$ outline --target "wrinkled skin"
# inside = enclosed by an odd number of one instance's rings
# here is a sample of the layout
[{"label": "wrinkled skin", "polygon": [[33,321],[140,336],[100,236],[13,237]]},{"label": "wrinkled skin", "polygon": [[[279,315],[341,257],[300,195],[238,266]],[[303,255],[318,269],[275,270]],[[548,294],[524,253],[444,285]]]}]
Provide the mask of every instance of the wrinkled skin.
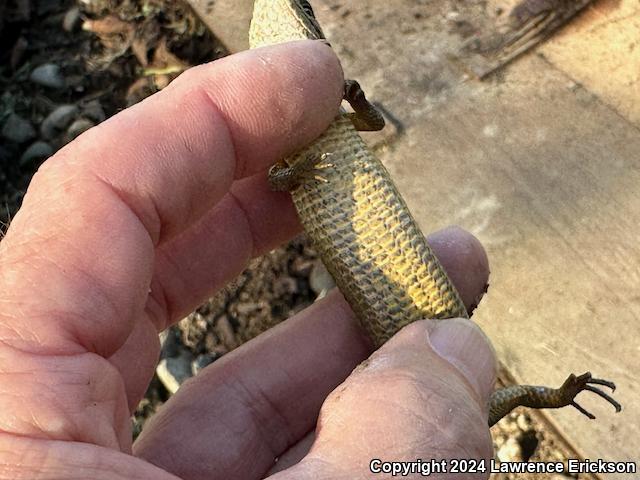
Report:
[{"label": "wrinkled skin", "polygon": [[[221,359],[186,384],[149,423],[136,444],[132,446],[130,414],[146,390],[159,354],[158,332],[180,319],[242,270],[250,258],[272,249],[300,230],[289,195],[269,191],[266,180],[267,166],[313,140],[332,120],[340,102],[343,78],[337,59],[325,44],[301,42],[239,54],[186,72],[162,92],[121,113],[79,137],[44,164],[34,178],[22,206],[0,247],[0,479],[256,479],[278,469],[277,478],[366,478],[371,457],[389,460],[463,457],[488,458],[491,454],[485,406],[494,378],[494,354],[482,333],[468,321],[418,322],[406,328],[352,373],[371,353],[371,347],[340,294],[334,293],[281,325]],[[454,227],[433,235],[430,241],[469,306],[477,301],[487,281],[488,268],[483,249],[472,236]]]}]

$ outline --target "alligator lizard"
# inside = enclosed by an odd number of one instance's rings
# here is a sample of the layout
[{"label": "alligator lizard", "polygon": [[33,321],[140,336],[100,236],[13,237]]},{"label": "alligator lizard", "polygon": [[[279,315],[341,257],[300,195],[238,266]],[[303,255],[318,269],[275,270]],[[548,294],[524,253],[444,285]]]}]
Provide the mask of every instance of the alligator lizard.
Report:
[{"label": "alligator lizard", "polygon": [[[272,188],[290,191],[305,231],[318,251],[324,263],[364,328],[378,347],[406,325],[425,318],[440,319],[468,316],[464,304],[429,245],[384,166],[367,147],[356,131],[380,129],[384,124],[382,118],[367,100],[356,82],[346,81],[345,98],[355,110],[349,113],[342,109],[328,130],[306,149],[272,167],[269,177]],[[305,0],[256,0],[250,31],[250,48],[296,40],[325,38],[310,4]],[[616,389],[612,382],[593,378],[587,373],[579,376],[571,375],[559,389],[533,386],[514,386],[496,390],[488,406],[490,426],[518,405],[540,408],[555,408],[572,405],[589,417],[594,417],[576,403],[574,397],[581,391],[586,390],[598,394],[620,411],[620,404],[593,384]]]}]

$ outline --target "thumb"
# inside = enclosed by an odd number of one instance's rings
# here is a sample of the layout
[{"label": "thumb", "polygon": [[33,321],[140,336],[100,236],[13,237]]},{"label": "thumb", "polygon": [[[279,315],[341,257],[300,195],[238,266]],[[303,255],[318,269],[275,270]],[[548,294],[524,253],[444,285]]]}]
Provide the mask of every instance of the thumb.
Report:
[{"label": "thumb", "polygon": [[[480,329],[468,320],[453,319],[444,321],[429,321],[417,322],[406,327],[358,367],[324,402],[316,430],[316,439],[310,451],[299,464],[272,477],[277,480],[314,478],[350,479],[380,477],[371,471],[372,459],[379,459],[383,462],[406,462],[459,459],[488,460],[493,455],[487,420],[487,400],[492,390],[495,377],[495,357],[492,347]],[[470,475],[458,473],[455,479],[488,478],[488,474]],[[433,473],[430,478],[452,478],[450,472],[439,476]],[[414,477],[422,477],[419,470]]]}]

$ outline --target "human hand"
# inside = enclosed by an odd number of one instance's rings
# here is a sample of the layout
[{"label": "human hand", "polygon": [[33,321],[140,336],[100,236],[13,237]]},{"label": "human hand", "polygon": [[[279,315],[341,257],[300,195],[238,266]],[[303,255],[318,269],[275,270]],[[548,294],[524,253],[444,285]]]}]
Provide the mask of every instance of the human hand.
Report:
[{"label": "human hand", "polygon": [[[370,459],[486,458],[492,454],[484,407],[494,379],[494,354],[479,330],[467,321],[419,322],[404,329],[342,383],[352,369],[370,355],[372,349],[342,297],[336,293],[211,365],[183,387],[148,424],[136,444],[132,446],[130,414],[144,394],[159,356],[158,332],[176,322],[242,270],[250,259],[285,241],[300,229],[289,195],[269,191],[265,173],[269,165],[309,143],[327,127],[339,107],[343,79],[336,57],[321,42],[302,42],[247,52],[188,71],[163,91],[80,136],[44,164],[34,178],[21,208],[0,246],[0,478],[23,479],[246,479],[263,477],[279,456],[277,478],[367,478]],[[468,304],[481,295],[488,273],[486,258],[476,239],[457,229],[449,229],[429,239]],[[311,452],[298,463],[308,449],[321,405],[316,439]]]}]

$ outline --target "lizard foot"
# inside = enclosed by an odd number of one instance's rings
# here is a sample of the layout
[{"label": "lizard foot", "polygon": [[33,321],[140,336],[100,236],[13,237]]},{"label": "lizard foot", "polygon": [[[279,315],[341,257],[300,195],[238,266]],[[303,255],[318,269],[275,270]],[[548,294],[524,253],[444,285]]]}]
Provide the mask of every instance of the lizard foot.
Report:
[{"label": "lizard foot", "polygon": [[613,393],[616,388],[614,383],[606,380],[593,378],[589,371],[579,376],[572,374],[568,377],[558,391],[565,403],[559,406],[571,405],[590,419],[595,419],[595,416],[582,407],[574,400],[578,393],[585,390],[590,391],[601,397],[614,406],[616,412],[621,412],[622,406],[608,394],[601,389],[592,385],[600,385],[608,387]]},{"label": "lizard foot", "polygon": [[379,110],[367,100],[364,92],[358,82],[354,80],[345,80],[344,90],[344,94],[343,98],[350,104],[354,111],[347,114],[357,131],[378,131],[383,129],[385,125],[385,121]]},{"label": "lizard foot", "polygon": [[590,419],[595,419],[595,416],[582,407],[575,401],[575,397],[582,391],[590,391],[604,399],[614,407],[616,412],[620,412],[623,407],[607,393],[593,385],[601,385],[615,391],[615,384],[609,381],[592,377],[591,373],[587,372],[579,376],[572,374],[567,378],[561,387],[556,389],[542,386],[520,385],[515,385],[496,390],[492,395],[489,402],[489,426],[494,424],[516,407],[523,406],[539,409],[550,408],[560,408],[571,405]]},{"label": "lizard foot", "polygon": [[319,156],[317,155],[310,155],[290,167],[284,162],[275,163],[269,170],[268,176],[271,189],[275,191],[290,191],[294,190],[302,185],[314,182],[328,183],[328,180],[321,175],[322,170],[330,168],[334,166],[334,164],[326,162],[326,159],[332,155],[329,153],[325,153]]}]

